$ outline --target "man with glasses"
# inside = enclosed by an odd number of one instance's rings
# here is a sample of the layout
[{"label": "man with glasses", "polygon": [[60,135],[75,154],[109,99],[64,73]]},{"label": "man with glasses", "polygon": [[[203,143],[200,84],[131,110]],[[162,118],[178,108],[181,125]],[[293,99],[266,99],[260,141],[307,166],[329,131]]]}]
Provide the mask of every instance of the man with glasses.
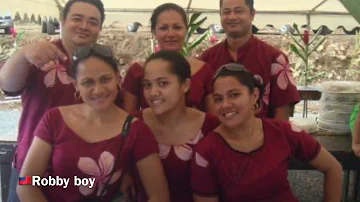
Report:
[{"label": "man with glasses", "polygon": [[14,159],[14,168],[12,171],[9,196],[8,202],[19,201],[16,192],[16,186],[18,182],[18,175],[26,155],[34,136],[33,133],[39,121],[48,109],[58,106],[74,104],[82,101],[76,98],[75,89],[68,74],[71,63],[70,57],[77,48],[95,43],[101,30],[105,17],[104,10],[104,6],[101,0],[69,0],[65,6],[62,15],[61,23],[62,27],[61,34],[61,40],[54,42],[43,41],[25,46],[11,57],[3,66],[0,71],[0,86],[7,95],[21,95],[23,110],[21,116],[19,125],[18,144]]},{"label": "man with glasses", "polygon": [[239,63],[243,65],[261,81],[265,87],[265,93],[263,99],[262,107],[257,116],[262,116],[284,120],[288,120],[291,113],[292,106],[300,101],[300,97],[294,80],[291,71],[288,59],[281,51],[262,41],[253,35],[252,30],[252,22],[255,16],[254,0],[220,0],[220,9],[221,23],[227,36],[226,40],[205,51],[200,57],[203,61],[211,65],[214,71],[225,64],[232,63]]}]

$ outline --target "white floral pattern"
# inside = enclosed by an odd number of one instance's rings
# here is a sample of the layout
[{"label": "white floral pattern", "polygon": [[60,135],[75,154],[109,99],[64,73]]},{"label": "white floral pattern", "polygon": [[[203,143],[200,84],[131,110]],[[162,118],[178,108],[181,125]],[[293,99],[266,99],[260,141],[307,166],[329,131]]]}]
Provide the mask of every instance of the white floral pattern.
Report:
[{"label": "white floral pattern", "polygon": [[189,145],[194,145],[198,143],[201,138],[204,136],[201,130],[199,132],[195,138],[191,140],[187,143],[180,145],[173,146],[169,145],[158,144],[159,150],[159,155],[161,159],[163,159],[167,158],[171,150],[171,148],[174,148],[174,151],[177,157],[182,160],[185,161],[187,161],[191,159],[193,151],[192,147]]},{"label": "white floral pattern", "polygon": [[[100,196],[103,190],[105,185],[108,181],[110,176],[109,175],[113,169],[114,167],[114,156],[109,152],[105,151],[101,154],[97,164],[92,158],[86,157],[80,157],[78,164],[78,168],[84,173],[92,176],[96,179],[94,187],[91,189],[88,187],[84,186],[80,186],[79,189],[80,193],[84,195],[84,196],[88,196],[94,192],[96,188],[98,188],[96,196]],[[119,170],[114,173],[113,174],[109,182],[109,184],[113,184],[118,180],[119,180],[122,172]],[[106,191],[102,194],[102,195],[106,195]]]},{"label": "white floral pattern", "polygon": [[285,90],[287,87],[289,83],[293,85],[296,85],[295,81],[292,75],[290,65],[283,54],[281,54],[276,60],[276,62],[271,65],[271,75],[274,76],[278,76],[277,79],[277,84],[280,89]]},{"label": "white floral pattern", "polygon": [[292,131],[297,132],[298,132],[298,133],[302,131],[301,129],[297,127],[294,123],[290,121],[290,123]]},{"label": "white floral pattern", "polygon": [[47,73],[44,78],[44,83],[47,88],[53,87],[56,83],[56,76],[62,84],[71,84],[71,80],[67,73],[67,71],[66,67],[60,64],[58,60],[56,62],[52,61],[48,63],[41,67],[40,66],[40,70],[47,72]]},{"label": "white floral pattern", "polygon": [[200,155],[200,154],[196,152],[195,157],[196,164],[201,167],[206,168],[208,165],[209,164],[207,160]]}]

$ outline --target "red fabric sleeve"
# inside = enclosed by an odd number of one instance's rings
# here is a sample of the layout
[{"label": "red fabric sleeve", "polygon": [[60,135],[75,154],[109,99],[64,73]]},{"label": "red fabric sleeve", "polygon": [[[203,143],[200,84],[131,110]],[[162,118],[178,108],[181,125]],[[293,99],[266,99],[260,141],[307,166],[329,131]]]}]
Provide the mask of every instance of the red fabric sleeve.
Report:
[{"label": "red fabric sleeve", "polygon": [[59,120],[61,115],[59,108],[53,108],[46,112],[38,124],[34,132],[34,135],[46,142],[52,145],[56,142],[55,141],[53,125],[54,120]]},{"label": "red fabric sleeve", "polygon": [[312,160],[319,154],[321,147],[321,145],[309,134],[304,131],[299,129],[294,125],[286,122],[282,126],[285,131],[285,134],[288,141],[293,154],[296,159],[307,162]]},{"label": "red fabric sleeve", "polygon": [[138,111],[134,111],[129,114],[137,118],[142,121],[143,121],[143,111],[141,110],[136,110]]},{"label": "red fabric sleeve", "polygon": [[134,63],[128,70],[124,79],[123,84],[122,82],[122,87],[126,92],[130,93],[134,96],[140,98],[142,94],[142,85],[143,71],[143,67],[138,63]]},{"label": "red fabric sleeve", "polygon": [[205,136],[208,132],[212,131],[218,127],[221,123],[216,116],[208,113],[206,113],[206,115],[203,126],[202,127],[202,131]]},{"label": "red fabric sleeve", "polygon": [[158,148],[157,143],[151,131],[142,121],[138,120],[133,123],[132,124],[131,128],[135,129],[136,134],[136,138],[132,149],[132,156],[134,161],[137,162],[150,155],[154,153],[158,153],[159,152]]},{"label": "red fabric sleeve", "polygon": [[210,53],[209,49],[205,50],[198,58],[200,60],[204,61],[206,64],[209,60],[209,58],[210,54],[208,53]]},{"label": "red fabric sleeve", "polygon": [[207,136],[195,146],[192,163],[191,172],[191,184],[193,192],[199,195],[210,196],[216,196],[218,193],[217,181],[214,167],[213,167],[211,159],[212,158],[211,151],[211,137]]},{"label": "red fabric sleeve", "polygon": [[206,64],[202,67],[206,69],[204,72],[204,76],[205,90],[205,98],[208,95],[213,93],[213,90],[212,79],[214,75],[214,74],[210,65]]},{"label": "red fabric sleeve", "polygon": [[295,81],[292,75],[291,68],[287,57],[282,53],[276,57],[271,66],[271,76],[270,102],[273,108],[277,108],[282,106],[299,103],[300,97],[298,90],[297,90]]}]

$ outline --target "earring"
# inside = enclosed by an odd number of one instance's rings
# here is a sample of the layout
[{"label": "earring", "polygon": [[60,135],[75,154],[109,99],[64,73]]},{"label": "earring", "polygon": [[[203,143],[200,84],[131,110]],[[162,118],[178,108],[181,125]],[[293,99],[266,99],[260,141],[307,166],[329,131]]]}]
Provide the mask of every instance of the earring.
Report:
[{"label": "earring", "polygon": [[80,100],[81,98],[80,92],[79,91],[75,91],[74,93],[74,97],[76,100]]},{"label": "earring", "polygon": [[254,109],[255,110],[259,108],[259,104],[257,103],[255,103],[253,107]]}]

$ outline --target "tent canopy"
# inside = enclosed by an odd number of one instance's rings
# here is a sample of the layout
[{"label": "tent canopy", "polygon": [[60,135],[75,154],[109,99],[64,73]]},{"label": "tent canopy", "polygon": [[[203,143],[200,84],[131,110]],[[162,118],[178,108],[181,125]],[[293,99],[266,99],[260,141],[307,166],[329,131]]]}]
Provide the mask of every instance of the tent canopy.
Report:
[{"label": "tent canopy", "polygon": [[[290,0],[254,0],[257,14],[253,23],[259,28],[263,28],[268,25],[271,25],[276,28],[280,28],[285,24],[289,24],[296,23],[300,25],[305,25],[308,23],[306,14],[312,10],[310,24],[312,28],[316,29],[321,26],[324,25],[333,30],[340,26],[343,26],[349,30],[359,26],[355,19],[347,13],[348,12],[339,0],[302,0],[298,1]],[[145,12],[151,12],[156,6],[166,2],[172,2],[186,8],[188,4],[188,0],[153,0],[149,1],[143,0],[135,0],[119,2],[118,0],[104,0],[105,8],[106,6],[108,12],[121,12],[135,10]],[[205,24],[220,24],[219,9],[219,0],[192,0],[191,9],[195,11],[203,11],[208,18]],[[127,17],[122,15],[119,21],[123,20],[126,21]],[[133,15],[132,20],[137,19]],[[143,20],[141,23],[148,23]]]},{"label": "tent canopy", "polygon": [[[307,25],[306,13],[315,8],[324,1],[311,15],[311,28],[316,29],[323,24],[333,30],[340,26],[344,26],[346,29],[350,30],[360,25],[353,18],[353,17],[347,14],[348,12],[340,2],[339,0],[301,0],[297,1],[293,0],[254,0],[257,13],[254,22],[255,26],[262,28],[269,25],[279,28],[286,24],[296,23],[300,25]],[[172,2],[186,8],[189,0],[131,0],[127,1],[111,0],[103,0],[106,10],[107,18],[105,22],[107,24],[117,21],[126,24],[137,21],[143,24],[148,24],[151,13],[154,8],[159,5],[168,2]],[[36,15],[58,17],[58,12],[54,0],[12,0],[10,1],[4,1],[0,9],[0,14],[10,11],[14,15],[17,10],[22,17],[26,11],[29,16],[33,13]],[[219,0],[192,0],[191,10],[196,11],[203,11],[208,18],[204,25],[214,24],[220,24],[219,9]],[[58,0],[64,2],[67,0]]]},{"label": "tent canopy", "polygon": [[[302,0],[298,1],[290,0],[254,0],[256,10],[261,11],[307,11],[312,9],[325,0]],[[151,9],[163,3],[170,2],[176,3],[183,7],[187,7],[188,3],[188,0],[151,0],[152,1],[141,0],[121,1],[121,3],[117,0],[103,0],[106,8],[144,8]],[[219,10],[219,0],[192,0],[191,8],[196,9],[204,9]],[[348,12],[338,0],[327,0],[327,2],[322,5],[317,10],[321,11],[336,12]]]}]

